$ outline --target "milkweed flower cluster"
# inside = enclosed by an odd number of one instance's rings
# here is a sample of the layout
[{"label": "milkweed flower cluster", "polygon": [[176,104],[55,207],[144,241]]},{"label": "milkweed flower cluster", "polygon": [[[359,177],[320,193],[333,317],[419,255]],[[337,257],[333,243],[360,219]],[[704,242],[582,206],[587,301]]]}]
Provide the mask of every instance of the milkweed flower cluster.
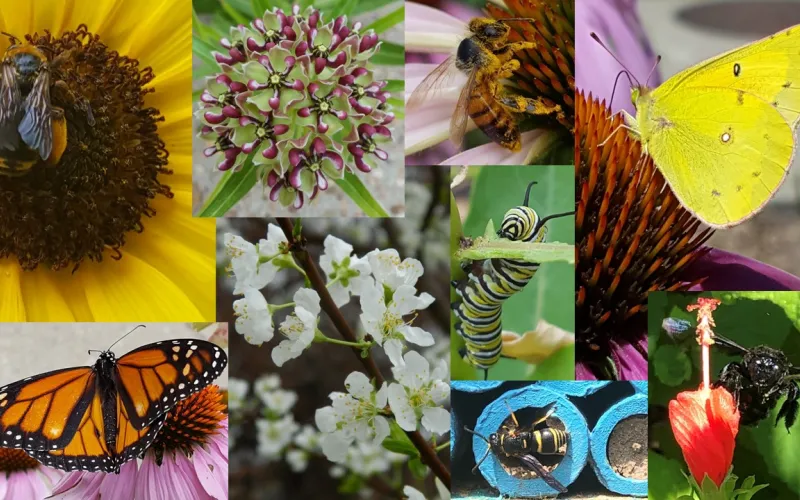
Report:
[{"label": "milkweed flower cluster", "polygon": [[[324,251],[319,260],[327,283],[326,289],[339,308],[358,297],[361,308],[360,321],[363,327],[357,343],[328,338],[319,328],[321,298],[317,290],[301,287],[294,292],[292,303],[269,305],[261,289],[285,270],[305,271],[294,262],[289,243],[276,225],[269,224],[266,238],[254,245],[233,234],[224,235],[236,292],[243,297],[234,303],[236,330],[249,342],[259,346],[275,337],[274,313],[281,309],[292,309],[277,329],[283,339],[271,352],[272,359],[278,367],[300,356],[315,343],[343,344],[361,350],[362,356],[368,356],[372,348],[382,348],[392,364],[391,377],[379,383],[357,370],[345,378],[343,390],[330,393],[331,404],[316,410],[315,421],[318,430],[303,430],[290,414],[297,394],[280,389],[274,376],[258,379],[253,386],[264,416],[256,421],[260,455],[272,460],[284,455],[297,466],[308,460],[306,454],[317,451],[346,470],[362,475],[388,471],[392,463],[408,460],[408,456],[391,452],[389,442],[408,438],[403,432],[420,431],[429,436],[446,434],[450,430],[448,368],[445,359],[428,359],[408,346],[434,347],[435,339],[431,333],[413,324],[417,312],[434,303],[432,295],[417,290],[416,285],[424,270],[422,263],[412,258],[402,259],[396,249],[377,249],[358,256],[349,243],[330,235],[323,242]],[[231,408],[247,407],[246,384],[232,382]],[[297,435],[304,435],[306,443],[313,442],[313,447],[297,442]],[[335,475],[342,471],[335,467],[331,472]],[[290,460],[287,451],[294,451]]]},{"label": "milkweed flower cluster", "polygon": [[256,168],[270,200],[298,209],[329,187],[329,182],[342,178],[346,171],[368,173],[389,157],[379,144],[392,140],[390,125],[396,118],[388,101],[390,94],[383,90],[387,82],[376,79],[367,61],[381,48],[374,30],[361,31],[361,22],[349,26],[345,15],[326,22],[323,13],[311,7],[302,10],[295,5],[290,13],[275,7],[246,26],[241,24],[230,29],[230,36],[220,42],[225,51],[213,53],[220,70],[219,74],[208,78],[196,116],[203,124],[199,136],[209,144],[204,153],[206,157],[218,156],[218,170]]}]

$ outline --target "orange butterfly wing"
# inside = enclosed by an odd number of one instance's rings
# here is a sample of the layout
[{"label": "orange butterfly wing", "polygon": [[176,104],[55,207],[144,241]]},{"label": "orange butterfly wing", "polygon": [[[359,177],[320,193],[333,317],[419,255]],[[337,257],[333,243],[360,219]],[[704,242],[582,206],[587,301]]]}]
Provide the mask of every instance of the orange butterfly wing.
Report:
[{"label": "orange butterfly wing", "polygon": [[155,419],[173,408],[177,402],[204,388],[213,382],[223,371],[227,363],[227,357],[222,349],[210,342],[194,339],[177,339],[153,343],[134,350],[124,355],[117,361],[116,382],[120,398],[127,411],[131,424],[137,429],[143,429]]},{"label": "orange butterfly wing", "polygon": [[83,418],[72,440],[63,449],[53,450],[27,450],[28,454],[45,465],[68,471],[77,470],[112,472],[118,472],[121,465],[129,460],[136,458],[150,446],[164,423],[166,415],[157,418],[149,427],[139,430],[133,428],[124,407],[117,397],[116,425],[118,429],[113,433],[108,433],[104,428],[103,403],[98,392],[94,397],[88,410],[84,413]]},{"label": "orange butterfly wing", "polygon": [[63,448],[71,441],[95,395],[96,383],[96,376],[90,367],[77,367],[53,371],[28,378],[0,388],[0,446],[10,448],[21,448],[29,450],[42,450]]}]

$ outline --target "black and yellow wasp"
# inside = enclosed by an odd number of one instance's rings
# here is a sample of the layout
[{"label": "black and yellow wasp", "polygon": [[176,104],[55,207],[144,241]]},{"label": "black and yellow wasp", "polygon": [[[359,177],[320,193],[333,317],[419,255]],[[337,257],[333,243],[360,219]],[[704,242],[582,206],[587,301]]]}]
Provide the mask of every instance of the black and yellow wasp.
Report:
[{"label": "black and yellow wasp", "polygon": [[566,489],[542,464],[534,455],[565,455],[562,449],[569,439],[568,432],[546,425],[546,420],[556,411],[556,404],[552,403],[543,409],[545,414],[536,420],[526,429],[521,428],[516,416],[506,400],[514,426],[503,425],[499,431],[491,434],[488,438],[464,426],[464,430],[484,440],[488,445],[486,452],[473,469],[473,474],[491,452],[500,457],[516,458],[525,467],[534,472],[552,488],[561,493],[566,493]]}]

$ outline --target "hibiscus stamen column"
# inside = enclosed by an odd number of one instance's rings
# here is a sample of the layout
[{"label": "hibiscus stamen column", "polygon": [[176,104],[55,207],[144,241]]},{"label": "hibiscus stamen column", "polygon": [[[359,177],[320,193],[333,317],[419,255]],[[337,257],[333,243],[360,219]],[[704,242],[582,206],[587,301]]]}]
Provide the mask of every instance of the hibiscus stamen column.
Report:
[{"label": "hibiscus stamen column", "polygon": [[[360,342],[328,291],[322,276],[305,248],[304,240],[295,234],[294,226],[289,218],[277,218],[278,223],[283,231],[288,243],[289,249],[296,258],[305,272],[312,287],[319,294],[321,308],[328,316],[336,328],[345,340],[354,344]],[[438,457],[435,450],[419,431],[405,431],[407,435],[419,452],[422,461],[428,466],[448,489],[450,485],[450,472]],[[363,357],[361,348],[353,347],[354,352],[363,365],[370,377],[379,386],[384,385],[385,379],[371,356]]]}]

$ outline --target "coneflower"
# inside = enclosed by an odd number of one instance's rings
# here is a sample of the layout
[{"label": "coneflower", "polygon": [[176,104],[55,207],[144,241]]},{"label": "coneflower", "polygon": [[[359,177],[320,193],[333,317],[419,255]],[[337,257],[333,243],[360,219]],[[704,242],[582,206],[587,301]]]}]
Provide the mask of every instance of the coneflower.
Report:
[{"label": "coneflower", "polygon": [[577,271],[576,276],[576,344],[577,378],[626,379],[647,379],[647,354],[646,331],[643,324],[648,292],[686,290],[702,281],[702,277],[690,282],[680,273],[710,249],[701,246],[714,232],[710,229],[700,229],[700,222],[682,208],[649,157],[642,156],[640,143],[631,138],[624,130],[615,130],[623,123],[620,115],[613,118],[605,104],[579,91],[577,95],[575,133]]}]

